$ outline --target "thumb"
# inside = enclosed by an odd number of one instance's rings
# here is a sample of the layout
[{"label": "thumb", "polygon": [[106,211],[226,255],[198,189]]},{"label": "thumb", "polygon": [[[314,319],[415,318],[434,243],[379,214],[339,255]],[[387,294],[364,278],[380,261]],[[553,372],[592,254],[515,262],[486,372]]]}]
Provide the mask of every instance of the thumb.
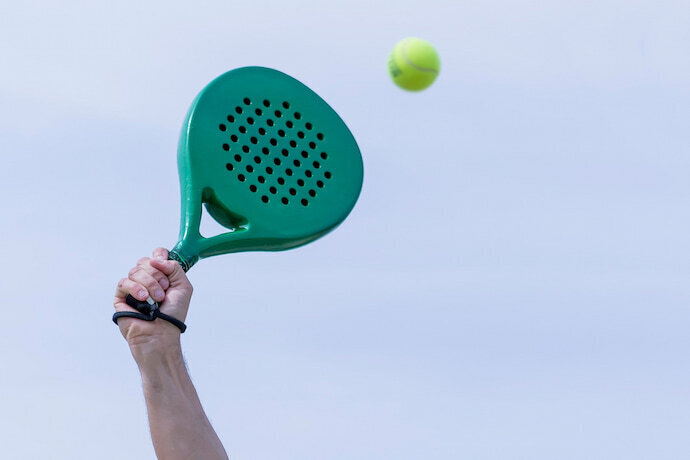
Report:
[{"label": "thumb", "polygon": [[151,259],[150,262],[151,266],[166,275],[171,285],[177,285],[182,282],[187,282],[187,278],[184,271],[177,261],[171,260]]}]

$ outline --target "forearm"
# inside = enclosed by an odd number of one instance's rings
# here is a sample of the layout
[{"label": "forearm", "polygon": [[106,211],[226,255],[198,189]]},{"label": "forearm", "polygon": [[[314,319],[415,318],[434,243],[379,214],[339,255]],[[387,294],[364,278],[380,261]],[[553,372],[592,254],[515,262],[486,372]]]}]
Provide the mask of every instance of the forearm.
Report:
[{"label": "forearm", "polygon": [[148,344],[132,345],[132,353],[140,369],[154,448],[159,459],[164,460],[193,459],[204,460],[227,459],[228,457],[218,437],[205,414],[195,389],[185,366],[179,342],[164,346]]}]

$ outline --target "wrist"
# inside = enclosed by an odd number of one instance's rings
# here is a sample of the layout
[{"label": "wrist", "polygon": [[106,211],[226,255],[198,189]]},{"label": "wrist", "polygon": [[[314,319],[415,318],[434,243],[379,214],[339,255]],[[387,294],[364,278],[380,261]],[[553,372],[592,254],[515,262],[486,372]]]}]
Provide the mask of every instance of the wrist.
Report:
[{"label": "wrist", "polygon": [[171,361],[182,357],[180,338],[180,333],[167,335],[139,337],[128,341],[131,353],[137,363],[141,365],[153,360],[157,362],[166,361]]}]

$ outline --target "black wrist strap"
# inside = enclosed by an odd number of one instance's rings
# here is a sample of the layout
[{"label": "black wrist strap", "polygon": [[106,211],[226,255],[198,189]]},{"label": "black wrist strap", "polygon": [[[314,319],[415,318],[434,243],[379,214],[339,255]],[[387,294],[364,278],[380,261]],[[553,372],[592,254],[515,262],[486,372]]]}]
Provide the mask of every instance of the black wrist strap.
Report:
[{"label": "black wrist strap", "polygon": [[180,321],[173,317],[160,312],[159,310],[155,310],[152,316],[146,315],[141,313],[128,311],[118,312],[113,315],[112,319],[115,324],[118,324],[117,320],[120,318],[125,317],[135,318],[147,321],[154,321],[157,317],[167,321],[171,323],[180,329],[181,333],[184,333],[187,327],[182,321]]},{"label": "black wrist strap", "polygon": [[124,311],[115,313],[112,318],[113,322],[117,325],[117,321],[119,318],[126,317],[139,319],[147,321],[153,321],[157,318],[160,318],[171,323],[180,329],[181,333],[184,333],[187,327],[183,322],[171,316],[161,312],[157,304],[150,305],[146,302],[140,302],[129,294],[126,299],[126,303],[139,311],[140,312]]}]

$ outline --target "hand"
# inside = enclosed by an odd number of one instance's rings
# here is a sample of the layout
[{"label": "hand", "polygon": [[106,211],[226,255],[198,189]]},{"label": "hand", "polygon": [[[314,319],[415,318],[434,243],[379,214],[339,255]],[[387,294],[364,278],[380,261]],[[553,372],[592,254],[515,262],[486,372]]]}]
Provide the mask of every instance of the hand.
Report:
[{"label": "hand", "polygon": [[[160,311],[184,322],[187,314],[193,289],[191,284],[177,261],[167,260],[168,252],[165,248],[158,248],[153,251],[153,258],[146,257],[139,260],[136,266],[131,269],[127,278],[123,278],[118,284],[115,295],[114,306],[116,311],[137,311],[125,303],[126,296],[130,294],[138,300],[144,301],[150,296],[159,303]],[[123,335],[131,347],[146,344],[160,345],[164,347],[179,343],[180,330],[169,322],[159,319],[150,322],[138,319],[122,317],[118,319],[118,324]]]}]

